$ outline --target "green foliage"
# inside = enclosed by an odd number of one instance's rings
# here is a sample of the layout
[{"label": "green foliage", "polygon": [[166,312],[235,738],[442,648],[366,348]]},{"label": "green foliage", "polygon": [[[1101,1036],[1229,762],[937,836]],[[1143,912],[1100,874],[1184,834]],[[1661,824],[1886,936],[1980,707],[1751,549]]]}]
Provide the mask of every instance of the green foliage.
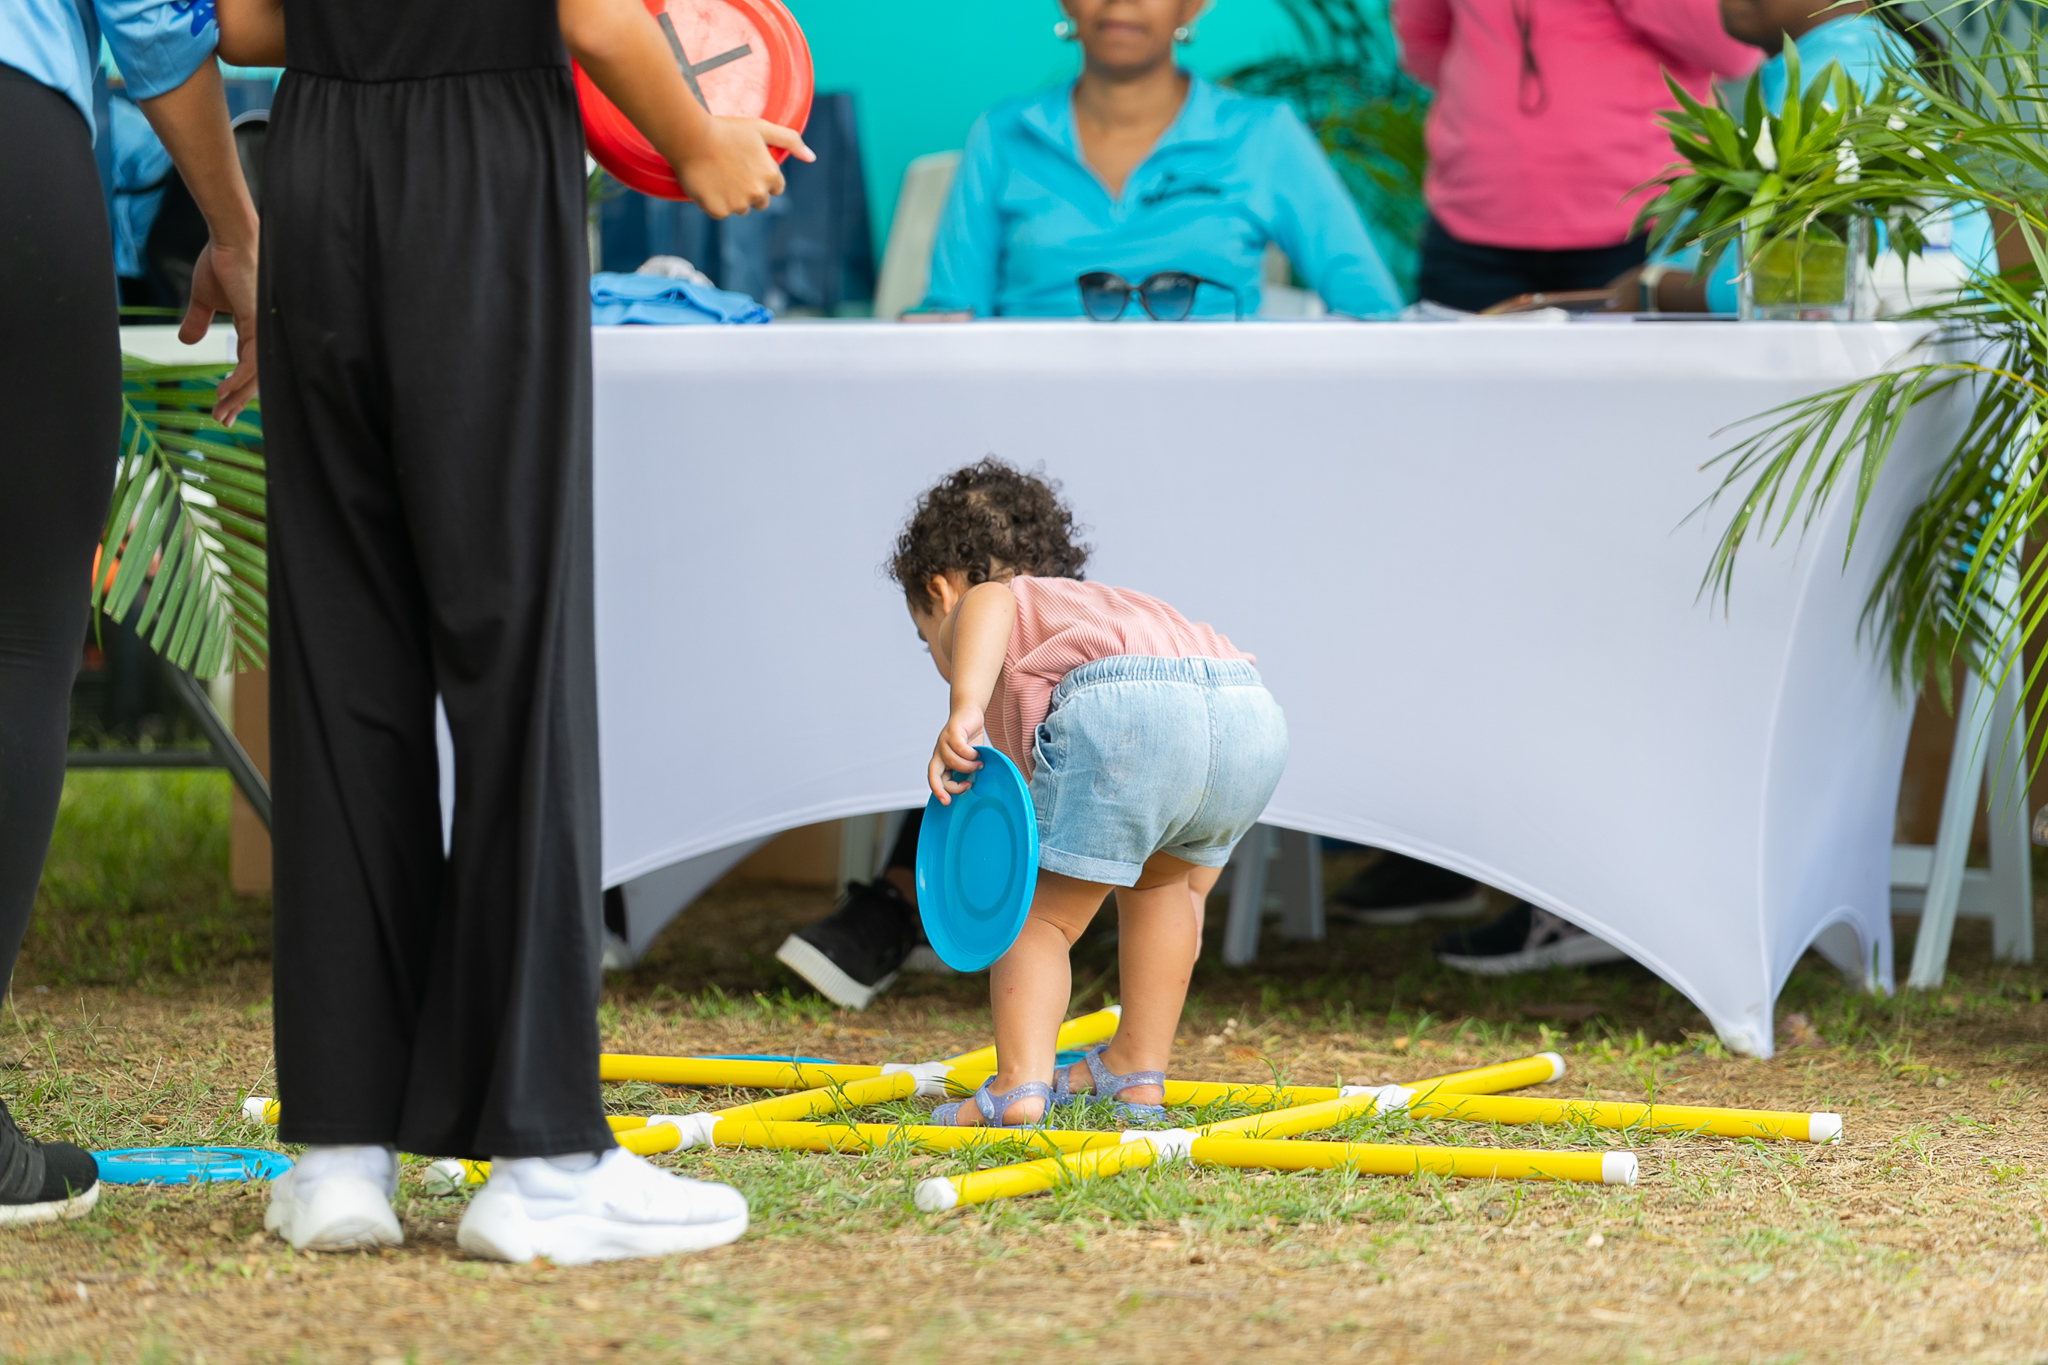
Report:
[{"label": "green foliage", "polygon": [[178,666],[206,678],[237,667],[262,668],[267,656],[266,494],[260,422],[254,405],[227,428],[210,416],[216,386],[231,368],[224,365],[163,365],[124,356],[121,447],[113,496],[92,585],[94,606],[121,620],[140,602],[135,628],[153,650]]},{"label": "green foliage", "polygon": [[84,770],[69,772],[23,955],[22,976],[43,983],[117,983],[210,975],[233,961],[268,957],[268,900],[236,898],[228,886],[230,780],[223,771],[144,770]]},{"label": "green foliage", "polygon": [[[1933,324],[1923,339],[1882,372],[1763,413],[1754,432],[1719,458],[1721,483],[1709,505],[1727,497],[1736,505],[1706,574],[1705,590],[1725,598],[1743,545],[1810,528],[1846,482],[1852,547],[1872,491],[1909,416],[1929,402],[1966,405],[1959,432],[1937,462],[1928,494],[1907,519],[1866,602],[1865,629],[1879,639],[1901,688],[1916,688],[1930,664],[1959,655],[1995,681],[2018,657],[2018,642],[2048,619],[2048,559],[2021,554],[2048,505],[2048,302],[2041,285],[2048,262],[2048,92],[2042,47],[2028,26],[2012,37],[2002,15],[1973,47],[1950,38],[1935,60],[1897,61],[1870,99],[1836,76],[1771,122],[1750,96],[1739,114],[1689,101],[1666,121],[1685,163],[1649,210],[1665,243],[1702,242],[1708,254],[1741,235],[1753,258],[1759,242],[1801,234],[1813,223],[1859,217],[1885,225],[1891,249],[1907,259],[1921,251],[1934,216],[1984,210],[2026,253],[2022,265],[1974,270],[1959,293],[1906,316]],[[2029,718],[2036,766],[2048,752],[2048,702],[2036,691]],[[1755,149],[1767,126],[1777,149],[1775,168]]]},{"label": "green foliage", "polygon": [[1368,0],[1280,0],[1303,39],[1303,51],[1270,58],[1229,73],[1224,83],[1246,92],[1289,100],[1316,134],[1354,199],[1403,290],[1413,294],[1417,247],[1424,218],[1421,185],[1426,159],[1422,135],[1429,93],[1400,72],[1395,60],[1395,42],[1383,7]]},{"label": "green foliage", "polygon": [[[1880,125],[1911,96],[1894,79],[1867,104],[1859,87],[1833,62],[1802,87],[1797,43],[1786,41],[1787,89],[1804,92],[1775,112],[1765,109],[1757,81],[1747,82],[1739,103],[1702,104],[1667,74],[1666,83],[1679,107],[1660,116],[1684,169],[1662,179],[1663,192],[1639,212],[1637,229],[1652,224],[1661,250],[1700,243],[1703,267],[1732,245],[1743,251],[1752,269],[1775,241],[1819,236],[1846,244],[1848,223],[1859,218],[1883,220],[1894,248],[1904,257],[1922,249],[1925,179],[1914,166],[1915,194],[1902,200],[1875,193],[1899,148],[1885,147],[1867,170],[1854,134],[1875,116]],[[1878,250],[1874,234],[1866,249],[1873,258]]]}]

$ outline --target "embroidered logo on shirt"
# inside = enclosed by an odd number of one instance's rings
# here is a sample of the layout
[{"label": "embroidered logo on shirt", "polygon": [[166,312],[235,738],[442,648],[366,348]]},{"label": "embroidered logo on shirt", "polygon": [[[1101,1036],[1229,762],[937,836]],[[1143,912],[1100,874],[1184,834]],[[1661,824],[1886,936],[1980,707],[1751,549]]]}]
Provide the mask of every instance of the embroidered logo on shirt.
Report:
[{"label": "embroidered logo on shirt", "polygon": [[172,13],[180,18],[190,14],[190,33],[194,36],[200,36],[215,20],[215,0],[173,0],[171,7]]},{"label": "embroidered logo on shirt", "polygon": [[1182,197],[1198,197],[1221,198],[1224,192],[1220,186],[1211,183],[1179,180],[1170,174],[1157,188],[1140,197],[1139,202],[1143,207],[1152,207],[1172,199]]}]

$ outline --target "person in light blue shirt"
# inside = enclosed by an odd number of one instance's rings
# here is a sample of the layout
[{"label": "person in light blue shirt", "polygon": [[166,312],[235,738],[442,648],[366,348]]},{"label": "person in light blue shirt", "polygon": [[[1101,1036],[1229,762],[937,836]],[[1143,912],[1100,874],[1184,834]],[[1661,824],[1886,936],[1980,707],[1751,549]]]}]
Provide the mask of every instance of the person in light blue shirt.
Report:
[{"label": "person in light blue shirt", "polygon": [[[1075,83],[997,105],[976,121],[938,225],[925,311],[991,317],[1072,317],[1084,314],[1078,276],[1111,271],[1135,287],[1157,272],[1184,272],[1207,282],[1195,291],[1191,316],[1227,319],[1257,311],[1265,247],[1277,243],[1299,277],[1333,312],[1363,318],[1391,316],[1404,302],[1355,205],[1310,131],[1286,103],[1225,90],[1176,66],[1173,46],[1190,38],[1201,0],[1147,0],[1142,5],[1066,0],[1062,30],[1084,48],[1084,71]],[[1135,301],[1122,316],[1143,319],[1146,311]]]},{"label": "person in light blue shirt", "polygon": [[[216,416],[230,421],[253,394],[257,221],[237,160],[217,66],[211,0],[4,0],[0,10],[0,312],[23,337],[0,372],[0,404],[10,413],[9,438],[0,449],[0,675],[0,986],[10,978],[27,925],[65,777],[69,696],[85,639],[95,558],[121,445],[121,374],[113,251],[95,143],[96,69],[103,35],[208,222],[212,238],[195,271],[187,338],[196,341],[219,309],[234,313],[245,359],[217,396]],[[95,1159],[72,1144],[34,1141],[21,1133],[0,1103],[0,1228],[83,1216],[99,1197]]]},{"label": "person in light blue shirt", "polygon": [[63,94],[75,104],[89,125],[94,124],[93,89],[102,37],[111,51],[131,97],[141,102],[180,88],[213,53],[217,42],[212,0],[93,0],[89,5],[70,0],[9,0],[0,9],[0,62]]},{"label": "person in light blue shirt", "polygon": [[[1779,111],[1788,95],[1789,77],[1784,45],[1788,37],[1796,44],[1803,85],[1810,87],[1834,63],[1867,97],[1879,91],[1888,71],[1910,66],[1917,57],[1911,42],[1876,12],[1817,0],[1722,0],[1723,25],[1731,35],[1771,53],[1753,76],[1765,108]],[[1739,264],[1735,250],[1723,250],[1703,283],[1690,278],[1700,251],[1697,246],[1659,258],[1653,265],[1675,267],[1656,283],[1661,311],[1737,312]],[[1950,219],[1951,238],[1947,248],[1965,270],[1996,270],[1989,217],[1981,208],[1959,208]],[[1620,306],[1633,308],[1637,292],[1630,277],[1618,283]]]}]

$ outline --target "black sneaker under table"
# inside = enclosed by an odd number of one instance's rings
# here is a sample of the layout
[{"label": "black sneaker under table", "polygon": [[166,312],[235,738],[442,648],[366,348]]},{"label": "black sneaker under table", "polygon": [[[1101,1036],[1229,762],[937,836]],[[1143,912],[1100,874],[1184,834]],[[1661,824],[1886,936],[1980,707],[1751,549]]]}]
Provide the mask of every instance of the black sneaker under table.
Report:
[{"label": "black sneaker under table", "polygon": [[94,1207],[100,1194],[96,1163],[90,1154],[69,1143],[37,1143],[23,1136],[15,1126],[4,1102],[0,1102],[0,1226],[37,1224],[82,1217]]},{"label": "black sneaker under table", "polygon": [[1625,952],[1546,910],[1520,900],[1501,917],[1484,925],[1443,936],[1435,945],[1437,960],[1449,968],[1483,976],[1504,976],[1559,967],[1587,966],[1628,960]]},{"label": "black sneaker under table", "polygon": [[1337,913],[1349,921],[1377,927],[1407,926],[1428,919],[1458,918],[1482,912],[1486,902],[1485,890],[1473,879],[1426,862],[1389,851],[1331,895],[1340,908]]},{"label": "black sneaker under table", "polygon": [[918,941],[918,913],[896,887],[879,878],[872,883],[850,882],[834,914],[787,937],[775,957],[835,1004],[847,1009],[864,1010],[874,997],[891,985]]}]

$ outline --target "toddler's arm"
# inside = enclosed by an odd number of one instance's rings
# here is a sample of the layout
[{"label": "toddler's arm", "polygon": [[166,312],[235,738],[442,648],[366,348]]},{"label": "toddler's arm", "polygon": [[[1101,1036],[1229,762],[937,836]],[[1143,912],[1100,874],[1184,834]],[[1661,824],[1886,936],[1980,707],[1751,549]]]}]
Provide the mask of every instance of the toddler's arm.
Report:
[{"label": "toddler's arm", "polygon": [[966,790],[972,782],[953,782],[947,771],[970,774],[983,765],[974,751],[975,738],[984,730],[986,709],[999,677],[1017,614],[1016,598],[1007,586],[1000,583],[983,583],[968,589],[949,621],[941,626],[939,643],[947,659],[951,693],[950,716],[938,739],[928,769],[928,785],[943,804],[950,804],[950,796]]},{"label": "toddler's arm", "polygon": [[796,132],[761,120],[714,117],[690,94],[656,21],[640,0],[558,0],[558,21],[565,45],[590,77],[671,164],[685,192],[713,219],[766,206],[771,196],[782,192],[785,182],[767,148],[780,146],[805,161],[816,159]]}]

